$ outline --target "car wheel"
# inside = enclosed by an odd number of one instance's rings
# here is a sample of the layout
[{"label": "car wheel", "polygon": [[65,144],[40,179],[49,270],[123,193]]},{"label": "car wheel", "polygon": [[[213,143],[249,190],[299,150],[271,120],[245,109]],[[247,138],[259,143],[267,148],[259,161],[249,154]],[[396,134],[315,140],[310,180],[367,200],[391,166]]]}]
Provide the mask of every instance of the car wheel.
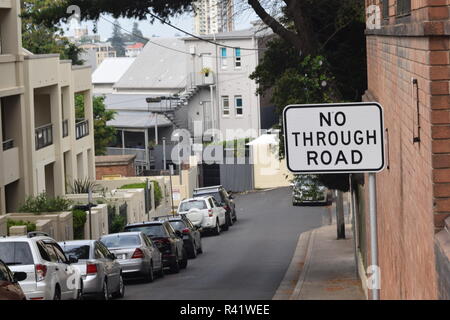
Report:
[{"label": "car wheel", "polygon": [[109,300],[110,295],[109,294],[108,284],[106,280],[106,278],[103,283],[102,293],[101,294],[100,299],[105,301]]},{"label": "car wheel", "polygon": [[191,247],[190,248],[188,257],[191,259],[195,259],[197,256],[197,252],[195,242],[193,242]]},{"label": "car wheel", "polygon": [[234,223],[233,216],[232,218],[232,214],[230,211],[229,220],[229,226],[232,226]]},{"label": "car wheel", "polygon": [[61,300],[61,291],[59,286],[57,285],[55,288],[54,297],[53,295],[53,300]]},{"label": "car wheel", "polygon": [[225,219],[225,223],[222,227],[223,230],[226,231],[229,229],[230,223],[231,218],[229,214],[226,214]]},{"label": "car wheel", "polygon": [[119,278],[119,282],[118,289],[113,295],[114,298],[123,298],[125,294],[125,287],[122,274],[120,274]]},{"label": "car wheel", "polygon": [[219,235],[220,235],[221,230],[218,218],[216,221],[216,225],[213,231],[214,235],[218,236]]},{"label": "car wheel", "polygon": [[148,270],[148,274],[146,276],[146,281],[149,282],[149,283],[154,281],[154,280],[153,263],[150,264],[150,269]]},{"label": "car wheel", "polygon": [[176,254],[175,261],[171,264],[170,269],[171,272],[174,273],[179,273],[180,269],[179,261],[178,258],[178,254]]},{"label": "car wheel", "polygon": [[80,287],[77,291],[77,295],[76,300],[82,300],[83,294],[83,283],[81,279],[80,282]]},{"label": "car wheel", "polygon": [[233,219],[234,222],[238,221],[237,220],[237,216],[236,211]]},{"label": "car wheel", "polygon": [[188,261],[188,256],[186,251],[183,247],[183,258],[180,264],[180,268],[183,269],[185,269],[187,267]]},{"label": "car wheel", "polygon": [[197,252],[198,254],[202,254],[203,253],[202,244],[201,240],[200,239],[200,244],[198,250],[197,248]]}]

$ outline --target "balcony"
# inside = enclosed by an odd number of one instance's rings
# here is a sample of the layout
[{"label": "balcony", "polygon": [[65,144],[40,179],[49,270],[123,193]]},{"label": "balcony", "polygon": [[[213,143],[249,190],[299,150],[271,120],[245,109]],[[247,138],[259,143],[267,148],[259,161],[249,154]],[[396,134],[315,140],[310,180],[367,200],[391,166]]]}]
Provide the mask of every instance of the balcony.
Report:
[{"label": "balcony", "polygon": [[36,150],[39,150],[53,144],[53,126],[52,124],[48,124],[43,126],[42,126],[35,129],[35,136]]},{"label": "balcony", "polygon": [[62,122],[62,134],[63,138],[67,137],[69,134],[68,121],[67,119]]},{"label": "balcony", "polygon": [[3,151],[6,151],[10,149],[14,148],[14,140],[10,139],[3,142]]},{"label": "balcony", "polygon": [[78,120],[78,121],[75,128],[76,130],[76,139],[78,140],[89,135],[89,121],[87,120]]}]

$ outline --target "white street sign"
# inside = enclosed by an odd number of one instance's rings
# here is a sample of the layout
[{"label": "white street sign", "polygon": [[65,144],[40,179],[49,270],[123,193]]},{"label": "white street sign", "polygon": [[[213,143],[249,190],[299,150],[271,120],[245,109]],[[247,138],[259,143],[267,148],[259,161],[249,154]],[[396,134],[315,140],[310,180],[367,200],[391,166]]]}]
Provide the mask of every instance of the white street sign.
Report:
[{"label": "white street sign", "polygon": [[383,170],[385,165],[384,157],[384,137],[383,108],[377,103],[346,103],[342,104],[292,105],[286,107],[283,112],[285,140],[285,149],[287,160],[287,165],[290,171],[305,174],[371,172],[379,172]]}]

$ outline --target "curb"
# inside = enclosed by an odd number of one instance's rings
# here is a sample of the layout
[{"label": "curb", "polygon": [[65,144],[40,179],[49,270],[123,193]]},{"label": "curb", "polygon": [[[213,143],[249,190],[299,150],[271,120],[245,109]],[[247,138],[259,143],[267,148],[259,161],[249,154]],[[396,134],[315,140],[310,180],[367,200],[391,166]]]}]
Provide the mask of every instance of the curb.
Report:
[{"label": "curb", "polygon": [[309,266],[308,258],[309,259],[312,250],[311,249],[312,236],[315,230],[313,230],[302,233],[299,238],[293,257],[289,266],[272,300],[291,300],[295,293],[301,290],[299,286],[299,282],[303,283],[305,271],[304,273],[303,271],[308,263]]},{"label": "curb", "polygon": [[298,281],[292,294],[289,299],[290,300],[299,300],[302,288],[310,267],[312,251],[313,243],[314,245],[315,236],[317,229],[315,229],[311,231],[310,240],[309,240],[307,249],[304,261],[305,261]]}]

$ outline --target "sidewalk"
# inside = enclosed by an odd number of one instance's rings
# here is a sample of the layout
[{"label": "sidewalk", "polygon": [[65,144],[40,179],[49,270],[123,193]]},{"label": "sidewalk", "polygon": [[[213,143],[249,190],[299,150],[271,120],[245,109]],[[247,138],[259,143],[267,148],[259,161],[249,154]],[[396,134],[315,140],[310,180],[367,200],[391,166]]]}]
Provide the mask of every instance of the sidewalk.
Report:
[{"label": "sidewalk", "polygon": [[336,225],[326,226],[304,233],[300,236],[296,251],[292,260],[289,268],[273,299],[276,300],[365,300],[365,296],[361,287],[361,283],[356,274],[355,268],[353,240],[352,230],[350,225],[346,225],[346,240],[336,240]]}]

